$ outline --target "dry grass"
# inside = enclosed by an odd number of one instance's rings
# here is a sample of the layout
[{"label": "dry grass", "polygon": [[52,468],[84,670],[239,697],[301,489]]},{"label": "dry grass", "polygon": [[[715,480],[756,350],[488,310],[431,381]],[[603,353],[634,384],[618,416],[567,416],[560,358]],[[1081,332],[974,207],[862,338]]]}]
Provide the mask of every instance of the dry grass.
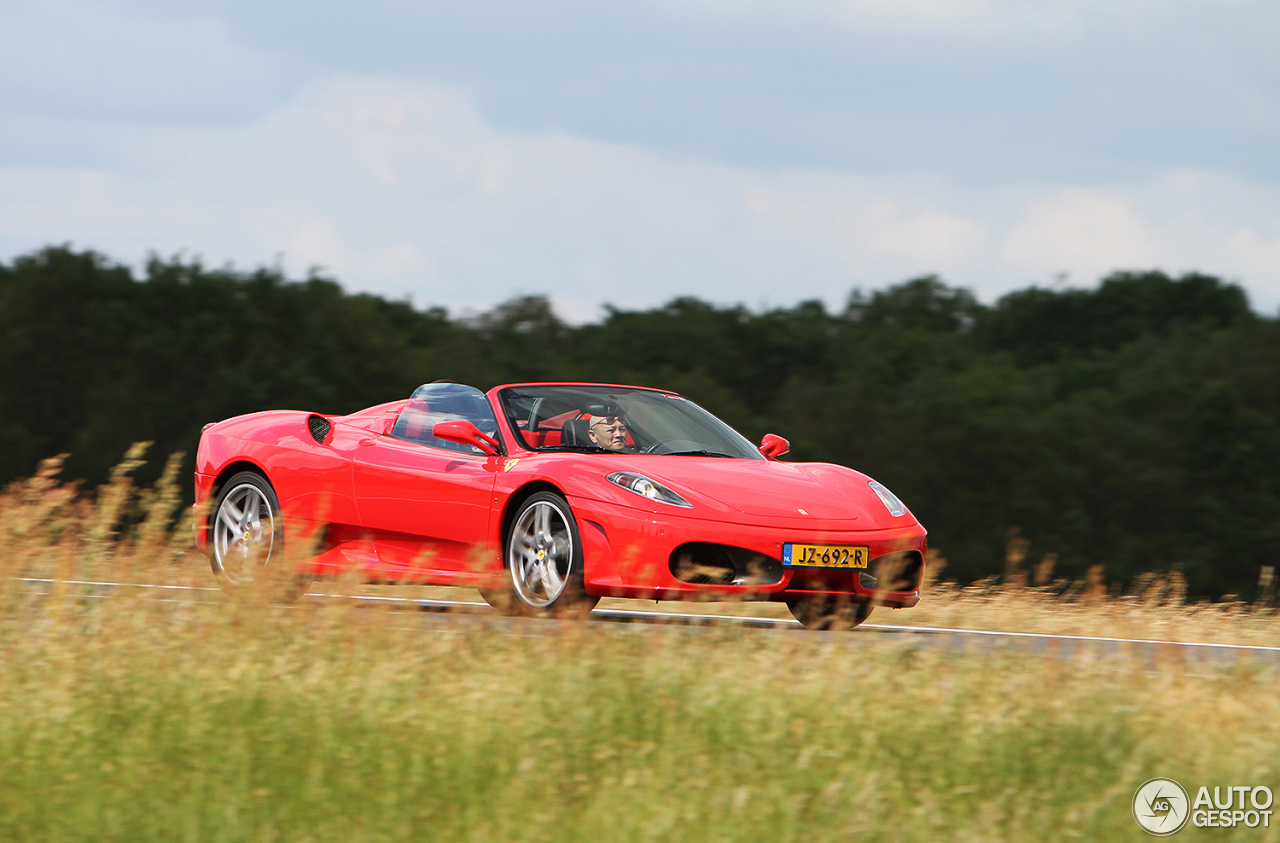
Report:
[{"label": "dry grass", "polygon": [[1097,583],[1059,581],[1039,587],[1024,585],[1017,580],[1002,584],[993,579],[964,586],[946,582],[927,582],[922,603],[909,611],[874,613],[872,622],[921,626],[1043,633],[1167,641],[1280,647],[1280,616],[1270,599],[1255,605],[1230,600],[1214,603],[1205,600],[1188,603],[1184,580],[1176,573],[1147,574],[1132,584],[1127,594],[1110,595]]},{"label": "dry grass", "polygon": [[[50,468],[0,499],[0,840],[608,840],[1117,840],[1143,837],[1129,814],[1129,799],[1144,779],[1163,774],[1188,784],[1267,784],[1280,791],[1280,675],[1244,667],[1194,674],[1178,662],[1154,665],[1125,657],[1071,658],[920,652],[878,637],[751,630],[475,620],[459,624],[330,602],[283,608],[264,600],[198,602],[137,589],[103,601],[66,582],[75,579],[211,584],[207,570],[184,556],[189,534],[162,529],[177,500],[166,483],[138,494],[124,472],[94,500],[77,500]],[[1270,613],[1244,608],[1211,611],[1166,600],[1056,600],[1030,589],[942,589],[917,610],[932,623],[1061,624],[1094,634],[1110,629],[1192,629],[1207,637],[1264,635],[1275,626]],[[1199,832],[1216,840],[1276,840],[1273,829]],[[22,576],[58,579],[50,595],[32,595]],[[112,533],[127,512],[136,526],[123,536]]]}]

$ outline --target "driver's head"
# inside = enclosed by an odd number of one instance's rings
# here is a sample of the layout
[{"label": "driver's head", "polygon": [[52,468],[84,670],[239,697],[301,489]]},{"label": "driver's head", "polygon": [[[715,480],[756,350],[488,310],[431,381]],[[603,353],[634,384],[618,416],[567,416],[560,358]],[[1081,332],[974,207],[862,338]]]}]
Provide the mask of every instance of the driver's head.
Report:
[{"label": "driver's head", "polygon": [[605,415],[591,415],[589,421],[588,436],[591,442],[601,448],[613,451],[623,451],[626,447],[626,427],[624,417],[619,410]]}]

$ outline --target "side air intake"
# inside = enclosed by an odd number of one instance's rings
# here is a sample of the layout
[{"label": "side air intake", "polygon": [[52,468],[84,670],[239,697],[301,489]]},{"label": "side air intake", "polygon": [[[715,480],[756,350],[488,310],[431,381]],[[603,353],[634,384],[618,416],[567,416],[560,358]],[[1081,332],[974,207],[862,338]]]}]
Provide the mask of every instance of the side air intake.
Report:
[{"label": "side air intake", "polygon": [[315,441],[319,444],[324,444],[328,437],[332,428],[332,424],[326,419],[317,415],[311,415],[307,422],[310,434]]},{"label": "side air intake", "polygon": [[871,560],[868,570],[860,573],[860,582],[864,588],[887,591],[912,591],[919,588],[924,562],[922,554],[917,549],[890,553]]}]

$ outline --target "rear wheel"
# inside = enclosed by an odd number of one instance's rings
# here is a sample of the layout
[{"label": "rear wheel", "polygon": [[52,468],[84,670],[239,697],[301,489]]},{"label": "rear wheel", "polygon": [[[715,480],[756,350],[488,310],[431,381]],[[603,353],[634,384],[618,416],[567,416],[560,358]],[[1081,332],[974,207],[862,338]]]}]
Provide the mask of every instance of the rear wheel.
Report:
[{"label": "rear wheel", "polygon": [[268,564],[274,559],[278,563],[284,556],[284,533],[278,498],[266,478],[256,472],[246,471],[234,475],[222,486],[210,525],[209,542],[211,568],[220,585],[228,594],[243,595],[253,586],[280,585],[273,597],[291,601],[301,596],[310,585],[311,578],[300,575],[292,575],[272,569],[268,577]]},{"label": "rear wheel", "polygon": [[504,593],[485,592],[486,599],[507,614],[532,615],[568,614],[586,616],[600,599],[586,594],[584,583],[583,554],[578,528],[570,507],[561,495],[551,492],[541,492],[531,496],[520,507],[505,538],[504,555],[510,584]]},{"label": "rear wheel", "polygon": [[787,604],[794,617],[804,626],[812,629],[833,630],[852,629],[866,620],[874,609],[873,605],[865,602],[852,602],[846,598],[829,595],[787,599]]}]

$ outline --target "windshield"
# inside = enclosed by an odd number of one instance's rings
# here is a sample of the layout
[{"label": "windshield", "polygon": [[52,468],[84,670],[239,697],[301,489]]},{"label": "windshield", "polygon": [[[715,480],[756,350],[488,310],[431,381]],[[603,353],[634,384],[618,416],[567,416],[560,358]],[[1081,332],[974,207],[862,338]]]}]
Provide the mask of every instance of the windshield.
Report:
[{"label": "windshield", "polygon": [[511,427],[529,449],[543,451],[577,451],[593,453],[645,453],[761,459],[765,458],[751,443],[719,419],[679,395],[651,390],[619,387],[567,386],[508,387],[499,392],[499,401]]}]

